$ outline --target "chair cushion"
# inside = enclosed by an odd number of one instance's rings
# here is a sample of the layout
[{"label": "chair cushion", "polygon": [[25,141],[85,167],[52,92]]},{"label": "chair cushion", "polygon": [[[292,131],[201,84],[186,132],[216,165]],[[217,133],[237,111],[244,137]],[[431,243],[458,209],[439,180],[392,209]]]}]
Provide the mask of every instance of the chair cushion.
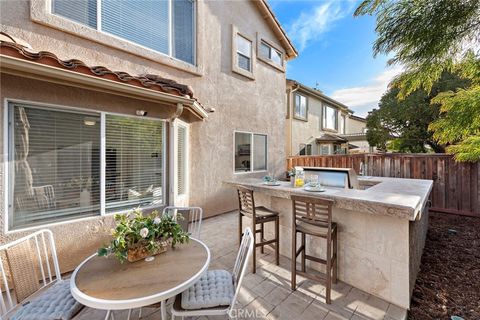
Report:
[{"label": "chair cushion", "polygon": [[186,310],[210,308],[221,306],[229,306],[234,296],[234,288],[232,274],[225,270],[211,270],[201,277],[200,280],[187,290],[182,293],[181,298],[181,307]]},{"label": "chair cushion", "polygon": [[[318,226],[307,222],[301,221],[297,221],[297,230],[305,233],[321,237],[325,237],[326,239],[328,232],[328,227]],[[337,227],[336,223],[332,222],[332,231]]]},{"label": "chair cushion", "polygon": [[58,281],[39,295],[35,297],[30,301],[24,302],[22,307],[11,317],[11,320],[68,320],[78,313],[83,306],[73,298],[70,292],[70,281]]}]

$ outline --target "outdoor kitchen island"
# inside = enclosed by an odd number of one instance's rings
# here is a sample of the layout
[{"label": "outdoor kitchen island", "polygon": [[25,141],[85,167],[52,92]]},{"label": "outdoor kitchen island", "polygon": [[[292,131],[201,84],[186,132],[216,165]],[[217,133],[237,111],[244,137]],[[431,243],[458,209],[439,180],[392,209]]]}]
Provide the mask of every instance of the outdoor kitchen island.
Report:
[{"label": "outdoor kitchen island", "polygon": [[[249,178],[226,182],[230,187],[243,186],[254,190],[255,206],[262,205],[280,213],[280,253],[291,259],[291,235],[292,213],[291,195],[299,195],[331,199],[335,201],[333,208],[333,220],[338,225],[338,277],[342,281],[403,308],[408,309],[410,305],[410,299],[420,263],[428,226],[428,199],[434,183],[430,180],[372,177],[366,178],[358,177],[358,189],[326,187],[324,192],[310,192],[292,186],[290,182],[279,181],[280,186],[267,186],[259,179]],[[307,237],[307,253],[324,258],[326,245],[323,239]],[[266,238],[272,237],[274,231],[266,226]],[[321,266],[312,262],[307,262],[311,267],[322,271]],[[250,226],[250,221],[244,221],[244,226]]]}]

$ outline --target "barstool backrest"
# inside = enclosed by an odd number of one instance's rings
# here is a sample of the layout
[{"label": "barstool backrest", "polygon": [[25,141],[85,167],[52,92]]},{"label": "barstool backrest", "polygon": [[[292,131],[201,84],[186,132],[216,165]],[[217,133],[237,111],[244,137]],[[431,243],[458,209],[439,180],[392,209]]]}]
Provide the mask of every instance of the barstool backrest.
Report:
[{"label": "barstool backrest", "polygon": [[296,220],[311,224],[317,226],[327,228],[331,233],[332,213],[332,207],[335,201],[328,199],[316,198],[312,197],[291,195],[292,203],[292,209]]},{"label": "barstool backrest", "polygon": [[239,203],[239,210],[241,214],[249,216],[254,215],[255,211],[255,205],[253,193],[253,190],[246,188],[238,186],[237,188]]}]

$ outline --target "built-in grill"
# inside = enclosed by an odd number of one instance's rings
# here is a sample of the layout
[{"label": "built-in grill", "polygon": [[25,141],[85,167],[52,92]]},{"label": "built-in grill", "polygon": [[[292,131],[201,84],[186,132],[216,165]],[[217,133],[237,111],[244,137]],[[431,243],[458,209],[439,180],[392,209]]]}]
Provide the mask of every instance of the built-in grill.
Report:
[{"label": "built-in grill", "polygon": [[341,168],[319,167],[304,167],[305,178],[311,175],[318,175],[318,182],[323,186],[336,187],[350,189],[360,189],[358,180],[354,169],[350,168]]}]

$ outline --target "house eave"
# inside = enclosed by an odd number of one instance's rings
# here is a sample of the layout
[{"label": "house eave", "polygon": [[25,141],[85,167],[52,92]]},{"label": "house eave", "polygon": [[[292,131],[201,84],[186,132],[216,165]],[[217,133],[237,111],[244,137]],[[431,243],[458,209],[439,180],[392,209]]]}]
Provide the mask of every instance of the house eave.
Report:
[{"label": "house eave", "polygon": [[2,73],[25,77],[58,84],[72,86],[90,90],[112,94],[150,102],[165,104],[176,106],[179,103],[183,104],[184,108],[188,109],[194,116],[200,120],[204,120],[209,116],[196,100],[186,96],[181,96],[163,92],[156,91],[120,82],[63,69],[18,58],[7,55],[0,54],[0,69]]}]

